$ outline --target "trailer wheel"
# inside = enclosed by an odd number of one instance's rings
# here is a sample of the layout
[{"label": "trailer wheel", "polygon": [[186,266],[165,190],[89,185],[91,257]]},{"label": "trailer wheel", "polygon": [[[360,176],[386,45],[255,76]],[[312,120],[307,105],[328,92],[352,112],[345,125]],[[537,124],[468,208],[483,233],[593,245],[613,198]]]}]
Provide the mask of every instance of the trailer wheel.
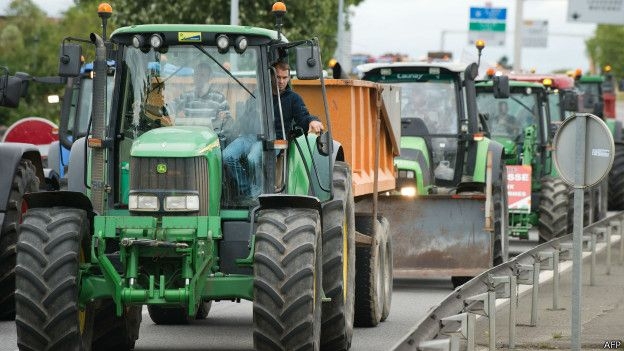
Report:
[{"label": "trailer wheel", "polygon": [[16,318],[17,344],[20,349],[35,350],[90,350],[93,333],[94,311],[94,303],[88,303],[86,309],[81,309],[79,302],[79,271],[81,262],[85,262],[85,252],[80,241],[88,236],[90,226],[86,212],[82,210],[62,207],[30,209],[25,215],[21,227],[20,240],[17,247],[16,284]]},{"label": "trailer wheel", "polygon": [[624,210],[624,144],[616,143],[615,146],[615,152],[613,164],[608,176],[608,209],[612,211],[620,211]]},{"label": "trailer wheel", "polygon": [[16,247],[20,222],[22,218],[22,199],[24,194],[28,192],[35,192],[39,191],[39,180],[36,175],[36,170],[34,165],[28,159],[22,159],[18,165],[13,179],[4,220],[1,224],[0,241],[0,320],[11,320],[15,318],[15,279]]},{"label": "trailer wheel", "polygon": [[381,258],[383,286],[383,305],[381,318],[381,322],[385,321],[388,317],[391,309],[393,286],[393,263],[392,242],[389,230],[389,221],[384,217],[380,217],[380,236]]},{"label": "trailer wheel", "polygon": [[[193,319],[193,318],[189,316],[185,307],[174,306],[174,307],[154,305],[148,305],[147,307],[149,316],[156,325],[180,325],[189,324]],[[206,319],[211,308],[212,300],[207,302],[201,302],[194,319],[198,320]]]},{"label": "trailer wheel", "polygon": [[539,208],[539,215],[538,226],[539,236],[541,240],[548,241],[554,238],[562,236],[567,233],[567,221],[569,203],[568,194],[568,188],[561,178],[546,176],[541,179],[541,188]]},{"label": "trailer wheel", "polygon": [[323,212],[323,288],[326,296],[332,300],[322,304],[321,348],[333,350],[348,350],[351,344],[353,329],[355,294],[355,231],[354,204],[352,192],[351,170],[346,163],[337,161],[334,166],[333,177],[333,183],[334,195],[333,200],[324,205]]},{"label": "trailer wheel", "polygon": [[255,235],[253,323],[254,350],[300,350],[305,349],[318,350],[320,346],[321,322],[322,244],[320,216],[317,211],[310,209],[281,208],[260,211],[258,215],[258,227]]},{"label": "trailer wheel", "polygon": [[130,306],[125,308],[121,317],[116,317],[115,304],[112,299],[105,299],[96,310],[94,321],[92,351],[120,350],[133,350],[139,335],[140,324],[142,319],[142,306]]},{"label": "trailer wheel", "polygon": [[[382,318],[383,306],[383,296],[384,286],[382,274],[381,253],[380,239],[375,237],[371,245],[356,246],[356,275],[355,312],[354,325],[358,327],[372,327],[378,325]],[[367,215],[356,215],[356,231],[368,236],[372,236],[374,225],[378,227],[376,232],[380,233],[378,221]]]},{"label": "trailer wheel", "polygon": [[507,187],[507,169],[502,160],[500,160],[501,168],[499,174],[499,178],[492,188],[494,216],[494,234],[493,260],[492,265],[496,266],[508,261],[509,241],[509,215]]}]

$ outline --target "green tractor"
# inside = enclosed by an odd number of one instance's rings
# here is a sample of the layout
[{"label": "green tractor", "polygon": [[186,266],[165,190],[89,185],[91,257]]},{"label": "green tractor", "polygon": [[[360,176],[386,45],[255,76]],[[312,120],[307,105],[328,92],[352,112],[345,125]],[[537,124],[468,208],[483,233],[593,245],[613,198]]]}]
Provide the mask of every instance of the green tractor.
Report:
[{"label": "green tractor", "polygon": [[[388,217],[393,226],[394,256],[394,276],[407,278],[437,276],[451,276],[454,286],[460,285],[468,279],[507,259],[507,199],[505,191],[507,182],[503,160],[503,145],[485,137],[481,131],[475,97],[475,80],[478,69],[478,64],[403,62],[389,64],[375,63],[357,66],[363,79],[400,87],[401,91],[401,122],[400,155],[394,159],[398,185],[395,190],[380,198],[380,212]],[[506,80],[502,79],[499,87],[501,95],[505,95]],[[466,223],[470,223],[470,230],[466,229]]]},{"label": "green tractor", "polygon": [[[273,62],[291,60],[299,79],[321,80],[318,91],[325,101],[317,40],[288,41],[280,32],[285,5],[275,3],[276,31],[244,26],[147,24],[116,29],[107,41],[95,33],[89,38],[95,49],[91,127],[85,141],[72,144],[72,159],[84,160],[84,165],[70,164],[67,191],[26,194],[28,209],[24,216],[17,251],[16,284],[16,318],[18,347],[25,349],[132,349],[138,336],[142,306],[146,306],[152,320],[158,324],[182,324],[208,316],[212,300],[253,301],[253,340],[255,350],[330,348],[343,351],[350,347],[354,324],[373,326],[388,317],[392,275],[381,275],[389,270],[388,222],[375,215],[355,214],[352,174],[341,145],[332,139],[330,120],[323,121],[328,131],[319,135],[275,127],[283,113],[273,114]],[[191,104],[176,110],[177,97],[193,95],[195,82],[191,77],[199,65],[209,65],[214,73],[212,85],[227,98],[232,116],[253,130],[254,144],[262,149],[259,159],[239,158],[246,177],[262,194],[243,194],[224,159],[221,131],[214,127],[218,116],[210,105]],[[70,38],[61,45],[60,76],[78,77],[82,47]],[[113,95],[107,99],[107,58],[115,61]],[[79,179],[83,186],[71,184]]]},{"label": "green tractor", "polygon": [[604,75],[576,75],[576,85],[581,93],[580,111],[583,112],[591,113],[603,119],[611,132],[615,143],[615,149],[614,162],[608,177],[608,210],[619,211],[624,209],[624,140],[622,123],[616,119],[615,86],[609,66],[606,66]]},{"label": "green tractor", "polygon": [[477,101],[480,113],[486,122],[487,130],[491,137],[504,145],[505,153],[504,161],[507,166],[507,174],[510,181],[508,186],[509,206],[509,219],[511,236],[527,239],[529,230],[537,225],[540,240],[548,240],[568,233],[568,212],[570,207],[569,188],[557,173],[553,164],[551,145],[554,130],[551,124],[548,92],[544,85],[536,82],[510,80],[510,95],[508,99],[496,99],[493,92],[491,80],[477,83]]}]

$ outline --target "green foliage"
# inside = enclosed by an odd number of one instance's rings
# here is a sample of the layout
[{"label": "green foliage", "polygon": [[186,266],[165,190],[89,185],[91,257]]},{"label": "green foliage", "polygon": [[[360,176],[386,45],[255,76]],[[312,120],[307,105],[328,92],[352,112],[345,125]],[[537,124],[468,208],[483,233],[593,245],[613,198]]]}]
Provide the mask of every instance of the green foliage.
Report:
[{"label": "green foliage", "polygon": [[614,76],[620,78],[624,77],[624,26],[608,25],[598,25],[594,37],[586,41],[587,50],[593,62],[602,68],[606,65],[611,65]]}]

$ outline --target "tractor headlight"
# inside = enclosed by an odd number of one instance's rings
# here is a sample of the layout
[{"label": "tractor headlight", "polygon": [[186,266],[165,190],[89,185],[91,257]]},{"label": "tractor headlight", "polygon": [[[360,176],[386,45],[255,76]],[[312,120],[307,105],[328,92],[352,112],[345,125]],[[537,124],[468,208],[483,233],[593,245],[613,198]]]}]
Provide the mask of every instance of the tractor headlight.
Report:
[{"label": "tractor headlight", "polygon": [[402,187],[400,190],[402,196],[412,197],[416,196],[416,188],[414,187]]},{"label": "tractor headlight", "polygon": [[128,202],[128,206],[129,210],[140,211],[157,211],[159,208],[158,197],[151,195],[138,195],[134,194],[129,196]]},{"label": "tractor headlight", "polygon": [[216,38],[216,42],[219,53],[223,54],[227,52],[229,48],[230,44],[230,40],[227,35],[223,34],[221,34]]},{"label": "tractor headlight", "polygon": [[168,196],[165,198],[164,209],[166,211],[199,211],[199,195],[184,195],[182,196]]}]

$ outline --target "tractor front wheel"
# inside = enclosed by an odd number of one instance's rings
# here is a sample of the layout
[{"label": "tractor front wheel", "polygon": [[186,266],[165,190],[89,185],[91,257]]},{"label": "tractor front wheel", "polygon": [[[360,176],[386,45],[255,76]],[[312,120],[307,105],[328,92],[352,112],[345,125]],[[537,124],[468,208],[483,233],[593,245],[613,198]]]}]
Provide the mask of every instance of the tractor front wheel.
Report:
[{"label": "tractor front wheel", "polygon": [[258,215],[258,225],[255,237],[254,272],[253,331],[254,350],[319,350],[321,329],[322,249],[320,216],[317,210],[296,208],[281,208],[260,211]]}]

